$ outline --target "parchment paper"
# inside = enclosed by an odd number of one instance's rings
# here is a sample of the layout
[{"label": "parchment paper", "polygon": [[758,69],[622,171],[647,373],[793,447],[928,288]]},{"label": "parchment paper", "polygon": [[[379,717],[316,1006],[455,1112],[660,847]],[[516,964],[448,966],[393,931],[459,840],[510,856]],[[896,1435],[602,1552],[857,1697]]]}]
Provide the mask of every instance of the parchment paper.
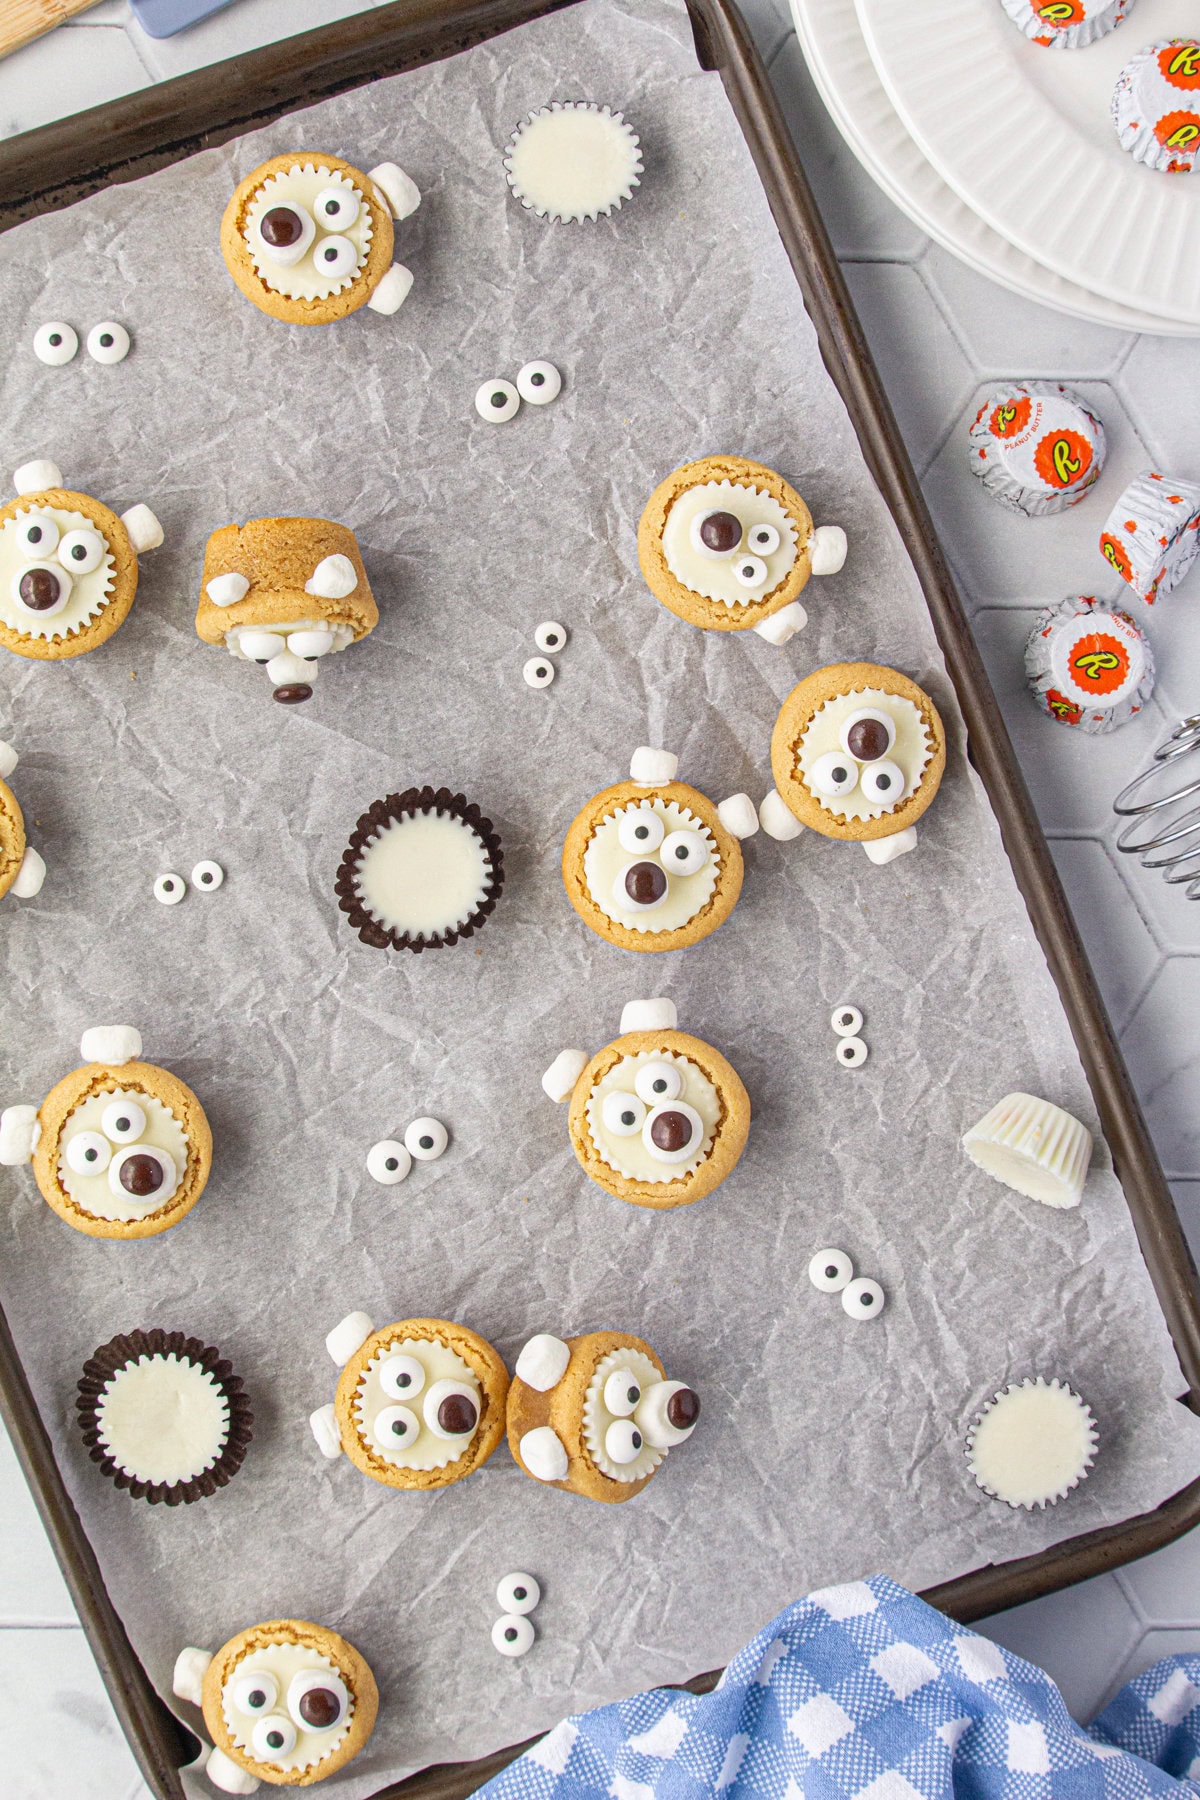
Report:
[{"label": "parchment paper", "polygon": [[[144,499],[166,525],[128,624],[100,651],[60,667],[4,658],[0,728],[23,752],[14,783],[50,872],[40,899],[3,905],[6,1010],[0,1101],[37,1101],[73,1066],[86,1025],[127,1019],[206,1104],[217,1144],[209,1190],[183,1226],[139,1245],[74,1235],[44,1205],[28,1170],[4,1171],[0,1291],[70,1487],[134,1643],[164,1694],[176,1652],[281,1613],[327,1621],[369,1656],[384,1696],[379,1728],[338,1787],[351,1800],[426,1762],[477,1756],[613,1696],[716,1666],[779,1607],[811,1586],[881,1568],[916,1588],[1142,1511],[1200,1473],[1200,1424],[1175,1401],[1184,1386],[1103,1149],[1080,1211],[1062,1214],[1021,1199],[966,1164],[958,1136],[1008,1089],[1029,1088],[1095,1120],[1067,1027],[976,781],[919,589],[830,382],[719,79],[697,72],[684,10],[669,0],[592,0],[449,62],[374,85],[6,234],[0,280],[5,460],[55,456],[68,481],[122,508]],[[769,787],[768,742],[779,701],[815,665],[861,655],[901,666],[933,691],[953,736],[949,773],[913,856],[880,870],[849,844],[749,842],[744,898],[718,934],[684,953],[639,958],[591,936],[568,907],[556,868],[569,819],[646,742],[678,751],[682,776],[714,797]],[[359,1306],[381,1323],[418,1313],[467,1321],[512,1360],[528,1333],[619,1326],[644,1334],[704,1399],[702,1426],[633,1504],[609,1509],[531,1483],[502,1448],[477,1476],[434,1496],[395,1494],[318,1455],[305,1419],[335,1388],[323,1334]],[[741,1167],[710,1201],[660,1217],[612,1200],[584,1179],[538,1077],[564,1044],[595,1050],[615,1035],[625,999],[658,992],[731,1058],[752,1094],[756,1120]],[[787,649],[693,630],[652,600],[636,569],[635,523],[655,482],[688,457],[730,448],[777,466],[852,543],[845,572],[806,591],[813,622]],[[217,220],[236,179],[288,146],[402,163],[425,194],[396,248],[417,279],[403,312],[306,332],[265,319],[234,290],[216,248]],[[243,1472],[216,1498],[172,1513],[129,1500],[91,1465],[73,1427],[73,1388],[84,1357],[115,1332],[156,1323],[220,1345],[253,1393],[257,1435]],[[383,617],[369,641],[328,662],[308,706],[275,706],[264,674],[200,643],[191,627],[204,541],[217,525],[275,512],[324,514],[356,528]],[[507,890],[482,934],[449,952],[392,957],[361,945],[335,908],[332,878],[355,819],[376,796],[424,781],[466,791],[501,829]],[[572,230],[525,217],[506,194],[500,148],[528,108],[574,96],[625,107],[644,141],[645,184],[614,220]],[[1033,1372],[1068,1377],[1095,1409],[1102,1449],[1092,1477],[1061,1506],[1029,1517],[984,1499],[964,1468],[964,1426],[999,1385]],[[127,320],[136,348],[121,367],[41,368],[28,348],[38,323]],[[563,397],[499,429],[476,419],[475,386],[536,356],[564,370]],[[365,1175],[367,1147],[427,1111],[448,1122],[451,1150],[389,1190]],[[810,1255],[841,1245],[890,1297],[881,1322],[858,1326],[806,1281]],[[534,1652],[505,1662],[490,1647],[496,1579],[522,1566],[543,1583]],[[224,888],[167,910],[151,898],[153,876],[204,857],[226,866]],[[853,1074],[835,1065],[829,1009],[847,999],[864,1009],[871,1061]],[[546,616],[571,630],[552,689],[530,692],[520,671]]]}]

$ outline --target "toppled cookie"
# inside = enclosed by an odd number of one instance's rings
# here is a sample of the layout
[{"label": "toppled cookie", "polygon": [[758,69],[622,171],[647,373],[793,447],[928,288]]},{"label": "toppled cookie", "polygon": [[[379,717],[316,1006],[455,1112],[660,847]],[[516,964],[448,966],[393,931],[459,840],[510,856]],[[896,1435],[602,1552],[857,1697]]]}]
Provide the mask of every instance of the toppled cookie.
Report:
[{"label": "toppled cookie", "polygon": [[6,779],[16,767],[19,759],[12,746],[0,739],[0,897],[9,892],[18,898],[32,898],[40,892],[46,873],[46,865],[39,853],[27,844],[22,810]]}]

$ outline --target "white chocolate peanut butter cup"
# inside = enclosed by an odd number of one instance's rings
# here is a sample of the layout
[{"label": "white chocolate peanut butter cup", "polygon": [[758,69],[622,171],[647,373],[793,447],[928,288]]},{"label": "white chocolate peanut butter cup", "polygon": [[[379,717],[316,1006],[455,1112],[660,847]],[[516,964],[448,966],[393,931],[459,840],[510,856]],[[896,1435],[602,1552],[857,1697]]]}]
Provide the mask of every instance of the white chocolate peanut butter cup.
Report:
[{"label": "white chocolate peanut butter cup", "polygon": [[1091,1409],[1065,1382],[1037,1377],[1010,1384],[990,1400],[970,1427],[965,1445],[972,1477],[984,1492],[1014,1508],[1043,1508],[1065,1498],[1089,1472],[1096,1455],[1098,1438]]},{"label": "white chocolate peanut butter cup", "polygon": [[1076,1207],[1081,1200],[1093,1149],[1092,1136],[1072,1115],[1050,1102],[1019,1092],[1005,1096],[962,1139],[964,1150],[973,1162],[999,1181],[1027,1197],[1059,1209]]}]

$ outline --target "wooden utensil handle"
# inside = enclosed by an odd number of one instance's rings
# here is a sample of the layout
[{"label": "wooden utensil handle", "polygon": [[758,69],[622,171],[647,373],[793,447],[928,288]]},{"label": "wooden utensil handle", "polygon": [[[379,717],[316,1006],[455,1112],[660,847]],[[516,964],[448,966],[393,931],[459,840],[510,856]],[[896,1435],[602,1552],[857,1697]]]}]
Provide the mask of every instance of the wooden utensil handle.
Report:
[{"label": "wooden utensil handle", "polygon": [[0,56],[6,55],[50,30],[65,20],[89,8],[97,0],[5,0],[0,12]]}]

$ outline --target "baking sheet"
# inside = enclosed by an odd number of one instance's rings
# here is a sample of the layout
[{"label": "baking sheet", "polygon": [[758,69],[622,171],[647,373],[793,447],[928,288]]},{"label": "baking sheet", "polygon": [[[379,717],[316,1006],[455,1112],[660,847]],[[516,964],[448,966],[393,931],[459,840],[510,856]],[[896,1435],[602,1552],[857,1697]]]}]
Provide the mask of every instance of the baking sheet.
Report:
[{"label": "baking sheet", "polygon": [[[183,1642],[216,1646],[246,1623],[283,1613],[341,1628],[372,1661],[385,1699],[379,1727],[338,1788],[354,1798],[423,1763],[477,1756],[613,1695],[715,1666],[784,1602],[813,1585],[879,1568],[921,1587],[1148,1509],[1200,1472],[1200,1423],[1174,1401],[1184,1386],[1115,1181],[1098,1165],[1076,1215],[1026,1203],[964,1164],[957,1136],[1008,1088],[1040,1090],[1095,1123],[1077,1056],[976,781],[920,592],[831,385],[718,77],[698,74],[685,13],[667,0],[591,0],[452,60],[325,103],[219,150],[7,233],[0,288],[9,461],[54,455],[69,482],[119,506],[147,500],[167,528],[127,625],[100,652],[57,668],[4,659],[0,729],[23,753],[13,782],[51,871],[38,901],[4,906],[6,1010],[0,1102],[36,1101],[72,1066],[85,1025],[126,1018],[204,1100],[217,1144],[210,1188],[181,1228],[138,1246],[94,1243],[63,1228],[24,1171],[4,1171],[0,1295],[113,1598],[161,1692]],[[718,934],[686,953],[637,958],[594,939],[570,911],[556,873],[561,837],[583,799],[622,775],[636,743],[665,743],[711,797],[769,786],[767,743],[780,700],[812,666],[859,655],[897,664],[932,689],[952,729],[951,769],[913,857],[877,870],[851,845],[751,840],[740,906]],[[384,1322],[416,1312],[464,1319],[512,1359],[528,1333],[619,1326],[642,1333],[705,1400],[703,1426],[630,1507],[604,1508],[529,1483],[502,1448],[479,1475],[438,1495],[397,1495],[319,1457],[305,1418],[334,1391],[323,1333],[354,1306]],[[709,1202],[661,1217],[624,1206],[585,1182],[538,1076],[564,1043],[594,1050],[616,1033],[624,1000],[659,991],[730,1057],[751,1090],[756,1119],[740,1169]],[[785,649],[693,631],[649,598],[633,543],[644,498],[667,469],[717,448],[745,451],[791,476],[822,520],[850,529],[847,569],[807,592],[812,624]],[[305,333],[264,318],[235,293],[216,249],[216,224],[233,183],[269,154],[313,146],[410,170],[426,197],[396,243],[417,282],[402,313]],[[174,1514],[132,1502],[100,1477],[74,1433],[71,1399],[81,1361],[114,1332],[155,1323],[220,1344],[255,1398],[257,1442],[229,1490]],[[205,536],[230,519],[308,510],[355,526],[383,617],[372,639],[328,663],[307,707],[275,707],[264,675],[199,643],[190,627]],[[482,934],[448,952],[398,959],[361,946],[334,906],[332,878],[357,814],[383,793],[424,781],[464,789],[499,825],[507,860],[506,894]],[[1069,1377],[1097,1412],[1103,1451],[1092,1477],[1066,1504],[1031,1519],[986,1502],[963,1473],[962,1427],[995,1387],[1033,1371]],[[585,96],[626,108],[644,141],[644,185],[614,220],[578,230],[540,225],[508,200],[499,152],[517,118],[545,100]],[[126,320],[136,349],[119,368],[37,366],[27,343],[46,317]],[[538,355],[564,369],[561,400],[496,429],[473,414],[475,386]],[[805,1278],[811,1253],[841,1244],[890,1294],[882,1321],[856,1327]],[[425,1111],[447,1120],[452,1149],[390,1190],[365,1176],[365,1149]],[[509,1663],[490,1649],[496,1579],[524,1565],[543,1583],[535,1652]],[[154,874],[205,856],[228,869],[222,890],[165,910],[150,895]],[[853,1074],[834,1065],[828,1010],[847,998],[863,1007],[872,1060]],[[531,693],[519,673],[544,616],[572,631],[552,689]]]}]

